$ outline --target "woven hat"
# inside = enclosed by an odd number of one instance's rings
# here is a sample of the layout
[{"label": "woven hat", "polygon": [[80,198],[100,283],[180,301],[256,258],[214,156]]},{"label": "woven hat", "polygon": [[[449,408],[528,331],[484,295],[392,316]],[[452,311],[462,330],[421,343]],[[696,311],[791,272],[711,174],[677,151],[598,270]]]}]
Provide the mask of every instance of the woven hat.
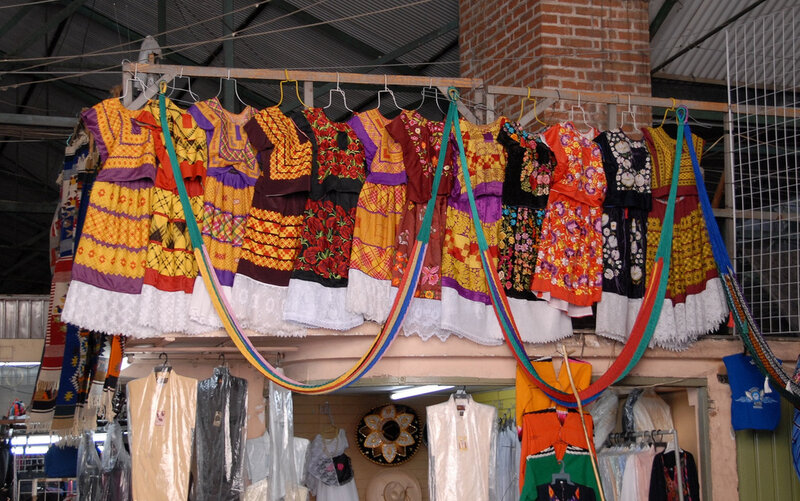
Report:
[{"label": "woven hat", "polygon": [[421,501],[422,497],[421,490],[419,483],[416,479],[409,474],[396,469],[384,471],[374,476],[368,485],[366,493],[366,501]]}]

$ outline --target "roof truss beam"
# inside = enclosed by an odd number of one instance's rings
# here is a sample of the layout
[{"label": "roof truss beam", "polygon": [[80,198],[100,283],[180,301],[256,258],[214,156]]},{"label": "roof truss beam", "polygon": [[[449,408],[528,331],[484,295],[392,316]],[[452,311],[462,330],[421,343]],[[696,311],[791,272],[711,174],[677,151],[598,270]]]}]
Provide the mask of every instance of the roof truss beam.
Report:
[{"label": "roof truss beam", "polygon": [[13,56],[19,54],[33,42],[42,38],[50,31],[58,26],[84,4],[86,0],[73,0],[53,16],[43,25],[39,28],[28,33],[9,54]]},{"label": "roof truss beam", "polygon": [[670,12],[674,6],[677,2],[677,0],[664,0],[664,2],[659,9],[654,19],[650,24],[649,29],[649,38],[651,42],[654,39],[658,31],[668,16]]}]

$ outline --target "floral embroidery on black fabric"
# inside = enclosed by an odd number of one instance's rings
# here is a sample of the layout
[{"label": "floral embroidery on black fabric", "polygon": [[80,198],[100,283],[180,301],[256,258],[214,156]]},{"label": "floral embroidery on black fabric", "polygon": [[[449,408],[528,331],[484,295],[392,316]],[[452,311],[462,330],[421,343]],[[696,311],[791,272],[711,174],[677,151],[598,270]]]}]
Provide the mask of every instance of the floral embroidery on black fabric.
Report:
[{"label": "floral embroidery on black fabric", "polygon": [[311,272],[324,279],[339,280],[347,278],[352,240],[352,233],[355,216],[355,206],[348,211],[330,201],[321,201],[309,200],[304,211],[305,224],[300,238],[301,250],[295,266],[296,271],[306,271]]},{"label": "floral embroidery on black fabric", "polygon": [[323,108],[313,108],[306,111],[306,115],[314,131],[317,143],[317,160],[319,167],[317,182],[321,184],[329,176],[335,176],[357,180],[361,182],[365,182],[365,155],[363,147],[354,130],[347,123],[332,122],[326,117]]}]

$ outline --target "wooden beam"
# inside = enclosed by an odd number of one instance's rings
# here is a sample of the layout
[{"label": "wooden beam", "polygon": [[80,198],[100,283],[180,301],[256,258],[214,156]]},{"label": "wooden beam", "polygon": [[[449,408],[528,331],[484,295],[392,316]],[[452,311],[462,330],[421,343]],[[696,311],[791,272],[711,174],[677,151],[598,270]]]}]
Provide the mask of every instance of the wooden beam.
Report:
[{"label": "wooden beam", "polygon": [[[184,67],[171,65],[147,64],[138,64],[138,71],[145,73],[162,73],[171,72],[178,74],[182,68],[184,76],[215,78],[226,78],[230,70],[230,78],[280,81],[285,79],[285,69],[232,68],[189,66]],[[306,81],[336,83],[338,79],[341,83],[383,85],[385,76],[380,74],[343,73],[288,70],[289,79],[295,79],[299,81]],[[426,87],[430,84],[437,86],[452,86],[462,88],[476,88],[483,85],[483,80],[478,78],[450,77],[436,77],[405,75],[389,75],[385,77],[389,85],[396,86]],[[123,63],[123,71],[134,72],[134,63]]]}]

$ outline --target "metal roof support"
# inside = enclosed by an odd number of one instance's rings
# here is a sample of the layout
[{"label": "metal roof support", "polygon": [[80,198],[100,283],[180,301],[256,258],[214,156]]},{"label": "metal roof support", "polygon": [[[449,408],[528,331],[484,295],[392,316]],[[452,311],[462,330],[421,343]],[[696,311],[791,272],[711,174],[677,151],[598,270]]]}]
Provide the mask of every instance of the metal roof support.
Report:
[{"label": "metal roof support", "polygon": [[695,48],[705,41],[731,24],[766,1],[767,0],[756,0],[756,1],[719,25],[706,34],[688,45],[651,70],[651,75],[655,73],[677,59]]},{"label": "metal roof support", "polygon": [[18,54],[28,46],[32,42],[42,38],[47,33],[51,30],[56,27],[74,13],[87,0],[74,0],[59,11],[52,17],[41,27],[28,33],[9,54],[13,56]]},{"label": "metal roof support", "polygon": [[664,1],[649,27],[649,38],[651,42],[654,39],[657,33],[661,26],[668,16],[670,12],[674,6],[677,2],[677,0],[664,0]]},{"label": "metal roof support", "polygon": [[[301,23],[310,24],[319,24],[315,29],[351,48],[369,58],[377,59],[383,57],[384,53],[368,44],[342,30],[327,23],[323,20],[306,11],[303,11],[285,0],[271,0],[268,5],[276,7],[286,13],[291,13],[293,18]],[[395,68],[399,73],[406,74],[413,74],[414,72],[410,66],[399,66]],[[391,58],[388,62],[398,62]]]},{"label": "metal roof support", "polygon": [[24,7],[17,10],[14,15],[5,22],[0,28],[0,38],[6,35],[9,30],[17,25],[34,7],[33,5],[29,5]]},{"label": "metal roof support", "polygon": [[[85,6],[81,6],[76,12],[116,33],[118,32],[123,36],[132,40],[132,44],[144,40],[145,35],[119,23],[103,14]],[[270,104],[261,95],[251,91],[240,85],[239,92],[241,96],[255,106],[261,107]],[[179,53],[167,53],[164,58],[174,64],[184,66],[201,66],[201,64]],[[175,74],[179,74],[180,70],[180,66],[176,66]],[[135,68],[131,65],[129,70],[132,75]],[[138,50],[131,47],[131,52],[135,54]],[[98,100],[96,99],[91,103],[93,104]],[[139,66],[141,72],[142,65]]]}]

